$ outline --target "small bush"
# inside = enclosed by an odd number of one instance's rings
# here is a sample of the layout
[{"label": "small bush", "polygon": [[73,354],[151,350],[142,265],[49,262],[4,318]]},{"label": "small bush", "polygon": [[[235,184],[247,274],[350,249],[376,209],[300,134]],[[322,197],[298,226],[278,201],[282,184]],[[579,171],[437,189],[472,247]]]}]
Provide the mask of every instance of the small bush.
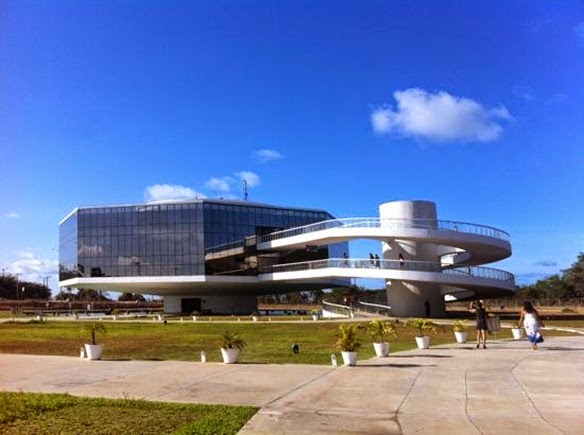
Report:
[{"label": "small bush", "polygon": [[576,311],[568,307],[564,307],[561,311],[563,313],[575,313]]}]

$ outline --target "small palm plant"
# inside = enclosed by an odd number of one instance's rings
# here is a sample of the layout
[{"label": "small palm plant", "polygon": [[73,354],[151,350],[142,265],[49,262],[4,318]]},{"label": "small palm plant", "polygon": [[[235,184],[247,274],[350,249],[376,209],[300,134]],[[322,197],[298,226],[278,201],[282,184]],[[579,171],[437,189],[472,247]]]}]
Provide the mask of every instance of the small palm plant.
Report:
[{"label": "small palm plant", "polygon": [[468,327],[467,324],[466,320],[464,320],[458,319],[453,322],[453,331],[456,332],[462,332],[466,331]]},{"label": "small palm plant", "polygon": [[430,320],[425,318],[415,318],[417,319],[412,319],[408,322],[410,326],[418,330],[418,337],[423,337],[425,331],[436,332],[436,324]]},{"label": "small palm plant", "polygon": [[106,335],[106,328],[104,324],[96,322],[92,322],[83,324],[82,329],[83,334],[89,332],[92,346],[97,344],[96,339],[97,334]]},{"label": "small palm plant", "polygon": [[222,334],[223,346],[221,346],[225,349],[234,349],[243,350],[247,345],[244,339],[236,333],[227,331]]},{"label": "small palm plant", "polygon": [[225,331],[222,335],[222,345],[221,352],[223,359],[225,363],[236,363],[238,359],[239,353],[242,350],[248,345],[243,338],[234,332]]},{"label": "small palm plant", "polygon": [[408,320],[409,325],[414,328],[418,330],[418,335],[415,337],[418,347],[422,349],[428,349],[430,342],[430,337],[424,335],[424,332],[427,331],[436,332],[436,324],[430,320],[425,318],[419,318],[415,319]]},{"label": "small palm plant", "polygon": [[360,348],[362,344],[360,340],[357,335],[358,327],[355,325],[347,325],[343,326],[340,326],[338,331],[337,336],[336,348],[341,351],[348,352],[356,352]]},{"label": "small palm plant", "polygon": [[458,319],[454,321],[452,326],[457,343],[466,343],[468,335],[467,328],[467,324],[466,320],[465,320]]},{"label": "small palm plant", "polygon": [[377,319],[370,322],[368,328],[370,334],[373,340],[378,343],[382,343],[386,341],[386,337],[397,338],[397,331],[393,323],[381,319]]}]

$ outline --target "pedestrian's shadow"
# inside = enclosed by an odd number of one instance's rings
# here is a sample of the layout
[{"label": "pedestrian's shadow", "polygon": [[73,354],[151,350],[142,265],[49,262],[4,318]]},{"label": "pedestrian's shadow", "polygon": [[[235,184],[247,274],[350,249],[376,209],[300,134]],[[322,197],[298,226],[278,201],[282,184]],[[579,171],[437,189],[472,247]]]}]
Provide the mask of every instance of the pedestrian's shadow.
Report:
[{"label": "pedestrian's shadow", "polygon": [[411,364],[407,363],[401,364],[394,364],[392,363],[386,364],[382,363],[378,364],[358,365],[359,368],[376,368],[376,369],[389,367],[394,368],[399,368],[403,369],[408,368],[431,367],[435,367],[437,365],[433,364]]},{"label": "pedestrian's shadow", "polygon": [[410,358],[453,358],[453,356],[451,355],[431,354],[426,354],[406,355],[391,355],[390,353],[390,358],[405,358],[403,359]]}]

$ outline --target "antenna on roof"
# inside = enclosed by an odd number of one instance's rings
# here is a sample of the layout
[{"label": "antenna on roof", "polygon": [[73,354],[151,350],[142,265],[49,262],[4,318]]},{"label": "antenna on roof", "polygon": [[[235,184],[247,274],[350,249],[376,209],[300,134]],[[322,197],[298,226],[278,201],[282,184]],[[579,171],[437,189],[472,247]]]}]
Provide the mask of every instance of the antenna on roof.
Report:
[{"label": "antenna on roof", "polygon": [[248,184],[246,180],[244,179],[242,180],[243,186],[243,195],[244,201],[247,201],[248,199]]}]

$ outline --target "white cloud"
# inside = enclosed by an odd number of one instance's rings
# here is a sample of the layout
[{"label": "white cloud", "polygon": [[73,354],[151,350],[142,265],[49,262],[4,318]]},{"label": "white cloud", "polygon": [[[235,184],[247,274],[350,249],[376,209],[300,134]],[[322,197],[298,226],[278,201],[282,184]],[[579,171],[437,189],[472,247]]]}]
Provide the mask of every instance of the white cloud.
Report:
[{"label": "white cloud", "polygon": [[380,134],[400,134],[404,136],[420,137],[434,141],[479,142],[488,142],[498,139],[503,131],[502,123],[512,121],[513,118],[505,107],[486,108],[473,100],[467,98],[454,96],[442,91],[431,93],[418,88],[412,88],[394,92],[394,97],[397,103],[396,111],[387,105],[375,109],[371,114],[371,120],[374,131]]},{"label": "white cloud", "polygon": [[283,158],[285,156],[278,151],[270,149],[261,149],[254,152],[254,159],[261,163],[266,163],[272,161],[278,160]]},{"label": "white cloud", "polygon": [[13,275],[15,274],[19,274],[18,280],[42,283],[44,277],[49,276],[53,279],[53,284],[55,284],[57,279],[58,264],[58,260],[54,259],[47,259],[41,258],[30,252],[22,252],[18,259],[14,261],[9,265],[9,269]]},{"label": "white cloud", "polygon": [[99,245],[95,244],[97,245],[82,245],[78,250],[79,255],[98,256],[102,254],[103,252],[103,248]]},{"label": "white cloud", "polygon": [[534,266],[553,267],[557,267],[558,265],[559,264],[555,261],[551,260],[539,260],[533,264]]},{"label": "white cloud", "polygon": [[148,202],[154,202],[175,201],[206,197],[205,195],[185,186],[164,184],[155,184],[157,185],[150,186],[146,188],[145,199]]},{"label": "white cloud", "polygon": [[22,219],[22,216],[17,212],[7,212],[9,213],[5,213],[4,216],[7,219],[14,220],[18,220]]},{"label": "white cloud", "polygon": [[212,177],[205,183],[205,187],[220,192],[228,192],[231,190],[231,186],[234,182],[233,178],[229,177]]},{"label": "white cloud", "polygon": [[245,180],[247,183],[248,187],[255,187],[259,185],[260,183],[260,177],[256,174],[250,171],[242,171],[235,174],[240,178],[238,179]]},{"label": "white cloud", "polygon": [[512,87],[512,92],[514,96],[525,101],[532,101],[534,98],[533,91],[530,87],[522,85],[516,85]]}]

